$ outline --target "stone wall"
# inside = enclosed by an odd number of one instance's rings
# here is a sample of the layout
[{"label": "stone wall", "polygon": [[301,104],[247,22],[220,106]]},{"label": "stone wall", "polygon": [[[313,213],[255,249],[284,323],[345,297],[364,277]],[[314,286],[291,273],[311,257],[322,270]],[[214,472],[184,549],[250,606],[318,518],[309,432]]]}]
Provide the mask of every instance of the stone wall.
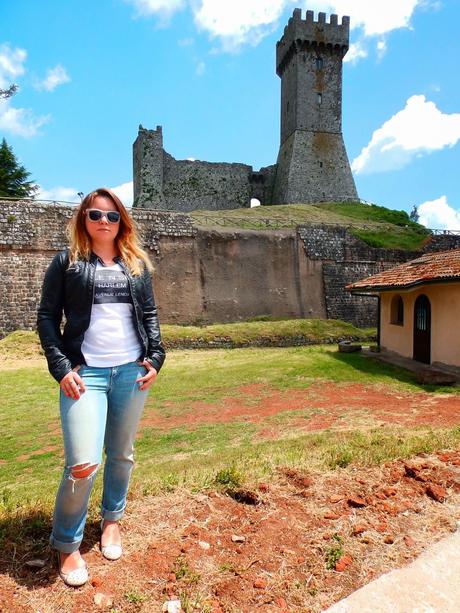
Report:
[{"label": "stone wall", "polygon": [[[355,237],[344,227],[329,225],[298,226],[298,232],[308,258],[321,263],[326,313],[328,318],[348,321],[359,327],[377,325],[377,299],[373,297],[351,295],[344,287],[348,284],[367,277],[419,256],[419,252],[374,248]],[[432,236],[423,251],[436,251],[460,247],[460,236],[450,235]]]},{"label": "stone wall", "polygon": [[272,201],[277,204],[356,201],[358,197],[342,134],[342,60],[348,49],[349,39],[349,17],[344,17],[339,25],[337,15],[331,15],[328,23],[324,13],[319,13],[317,22],[312,11],[308,11],[304,20],[300,9],[295,9],[277,46],[276,63],[277,74],[281,79],[281,139],[277,162],[278,166]]},{"label": "stone wall", "polygon": [[[184,214],[136,209],[132,213],[140,230],[143,242],[151,257],[155,270],[153,279],[160,320],[164,323],[205,323],[243,320],[259,315],[299,317],[326,317],[326,312],[322,294],[321,266],[307,258],[295,230],[285,230],[260,232],[244,230],[221,231],[198,229],[192,225],[190,217]],[[0,201],[0,274],[3,289],[0,302],[0,336],[16,329],[34,329],[43,275],[54,254],[67,245],[65,229],[73,211],[72,207],[60,205],[50,206],[37,203]]]},{"label": "stone wall", "polygon": [[244,320],[261,315],[298,318],[303,317],[325,317],[326,313],[322,299],[322,281],[319,267],[313,264],[309,266],[296,235],[295,231],[268,231],[262,233],[248,230],[222,231],[200,229],[192,240],[172,240],[166,237],[161,239],[161,253],[155,278],[155,287],[163,308],[164,320],[173,323],[206,323]]},{"label": "stone wall", "polygon": [[[193,226],[191,219],[187,214],[135,209],[132,214],[138,225],[143,242],[154,264],[154,287],[161,322],[186,324],[237,321],[263,315],[298,318],[333,318],[346,320],[360,326],[376,324],[376,303],[375,299],[352,296],[343,288],[349,283],[414,257],[414,253],[370,248],[355,238],[344,228],[324,225],[300,226],[296,229],[262,231],[205,229]],[[44,273],[54,254],[65,247],[67,242],[65,229],[74,209],[70,206],[0,201],[0,276],[2,287],[0,302],[0,336],[16,329],[31,329],[35,327],[36,312]],[[446,245],[443,237],[433,237],[433,242],[426,247],[431,250],[438,244]],[[460,237],[451,237],[449,247],[460,246]]]},{"label": "stone wall", "polygon": [[295,9],[276,48],[276,71],[281,79],[281,111],[280,146],[276,164],[256,171],[249,165],[173,159],[163,148],[162,126],[150,131],[140,126],[133,148],[134,206],[155,209],[186,211],[201,209],[213,210],[243,208],[250,206],[250,198],[257,198],[262,205],[322,202],[344,202],[358,198],[342,134],[342,60],[348,49],[349,39],[349,17],[344,16],[339,24],[337,15],[331,15],[327,22],[325,13],[319,13],[316,21],[312,10],[307,12],[304,20],[300,9]]},{"label": "stone wall", "polygon": [[[53,256],[67,246],[66,227],[74,209],[70,206],[41,204],[28,201],[0,201],[0,277],[2,288],[0,296],[0,337],[16,329],[35,329],[36,315],[44,273]],[[133,216],[138,224],[144,245],[150,253],[155,266],[159,258],[161,237],[167,236],[171,240],[184,239],[194,236],[196,231],[188,216],[163,212],[134,211]]]},{"label": "stone wall", "polygon": [[452,234],[448,234],[447,232],[444,234],[437,234],[432,236],[430,240],[425,247],[425,252],[433,252],[446,250],[458,248],[460,247],[460,235]]},{"label": "stone wall", "polygon": [[252,167],[244,164],[232,163],[215,163],[200,161],[175,160],[171,155],[164,153],[163,194],[166,206],[170,210],[187,211],[199,209],[212,210],[246,208],[250,207],[251,191],[249,178],[252,172]]},{"label": "stone wall", "polygon": [[238,163],[211,162],[195,160],[177,160],[163,149],[163,139],[161,125],[154,130],[148,130],[140,126],[137,138],[133,145],[134,175],[134,206],[149,209],[187,212],[198,209],[211,210],[220,210],[240,208],[248,208],[252,198],[257,198],[262,203],[271,204],[276,171],[276,165],[262,168],[256,173],[250,165]]}]

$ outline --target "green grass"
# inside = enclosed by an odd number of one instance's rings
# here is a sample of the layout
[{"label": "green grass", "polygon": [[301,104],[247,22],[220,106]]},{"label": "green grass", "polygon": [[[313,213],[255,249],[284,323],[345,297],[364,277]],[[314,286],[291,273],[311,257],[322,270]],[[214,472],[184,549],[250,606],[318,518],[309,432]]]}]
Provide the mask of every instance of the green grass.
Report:
[{"label": "green grass", "polygon": [[[161,324],[162,338],[166,348],[176,348],[189,347],[197,343],[204,347],[222,346],[239,347],[255,345],[275,345],[335,343],[347,339],[371,343],[375,338],[376,332],[375,328],[360,329],[349,323],[338,320],[312,319],[298,319],[276,318],[267,315],[254,318],[248,321],[205,325],[185,325]],[[38,358],[43,355],[36,332],[18,330],[0,340],[0,362]]]},{"label": "green grass", "polygon": [[298,341],[313,344],[335,342],[344,339],[351,339],[368,342],[374,341],[376,332],[374,328],[360,329],[349,323],[338,320],[308,319],[277,319],[267,316],[261,316],[245,322],[214,324],[203,326],[183,326],[168,324],[162,324],[162,335],[166,346],[176,348],[198,342],[211,344],[225,343],[232,347],[247,346],[254,344],[264,345],[293,344]]},{"label": "green grass", "polygon": [[[383,428],[364,432],[341,431],[304,434],[284,427],[281,415],[277,425],[282,430],[278,441],[257,438],[258,425],[244,420],[164,429],[146,425],[140,432],[136,447],[138,460],[132,489],[140,495],[172,490],[178,487],[193,488],[234,486],[237,482],[273,475],[279,465],[334,469],[346,466],[352,462],[371,464],[424,451],[457,446],[460,442],[460,429],[454,428],[444,430]],[[197,410],[195,402],[213,405],[228,397],[245,400],[244,384],[259,384],[262,391],[268,387],[283,390],[308,388],[312,383],[347,382],[383,385],[388,388],[412,392],[441,389],[423,387],[415,382],[411,373],[367,359],[359,354],[339,354],[332,347],[306,347],[197,350],[171,351],[146,405],[145,416],[148,424],[149,415],[174,416],[188,410]],[[0,507],[10,511],[36,504],[50,510],[62,469],[62,458],[58,411],[58,387],[42,365],[12,370],[0,370],[1,401],[0,406]],[[100,474],[97,479],[95,500],[101,484]],[[458,388],[452,388],[449,393],[458,393]],[[92,513],[98,506],[93,502]]]},{"label": "green grass", "polygon": [[395,210],[374,204],[350,203],[326,203],[314,205],[322,209],[345,215],[349,218],[360,221],[379,222],[387,223],[402,227],[410,227],[426,229],[418,224],[411,221],[407,213],[402,210]]},{"label": "green grass", "polygon": [[16,359],[24,360],[41,356],[43,353],[38,336],[35,332],[22,330],[18,330],[11,333],[0,340],[0,354],[1,358],[5,363],[9,360]]},{"label": "green grass", "polygon": [[348,227],[352,234],[369,245],[375,247],[415,250],[420,250],[431,233],[422,225],[412,222],[406,212],[393,210],[379,205],[356,203],[329,203],[263,206],[247,209],[237,209],[226,211],[194,211],[189,214],[197,225],[206,226],[217,226],[258,229],[260,230],[286,228],[294,228],[298,225],[311,224],[330,224]]},{"label": "green grass", "polygon": [[334,544],[330,547],[326,549],[325,553],[326,563],[326,569],[331,570],[335,569],[336,563],[344,553],[343,544],[343,539],[339,534],[334,534],[332,538],[334,540]]},{"label": "green grass", "polygon": [[410,227],[405,230],[388,228],[380,230],[363,230],[355,228],[351,229],[351,233],[358,238],[372,247],[387,249],[393,249],[415,251],[420,250],[424,245],[428,236],[428,231]]}]

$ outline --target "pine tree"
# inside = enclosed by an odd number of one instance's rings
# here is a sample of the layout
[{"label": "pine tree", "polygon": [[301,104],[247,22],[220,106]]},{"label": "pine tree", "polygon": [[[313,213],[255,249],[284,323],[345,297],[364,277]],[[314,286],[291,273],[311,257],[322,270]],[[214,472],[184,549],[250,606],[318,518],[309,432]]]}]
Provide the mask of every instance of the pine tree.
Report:
[{"label": "pine tree", "polygon": [[417,223],[419,220],[418,206],[414,205],[409,215],[409,219],[412,221]]},{"label": "pine tree", "polygon": [[0,88],[0,99],[4,99],[9,98],[15,94],[18,89],[17,84],[13,84],[10,86],[5,90]]},{"label": "pine tree", "polygon": [[31,173],[26,170],[24,166],[20,165],[12,150],[8,145],[4,138],[0,147],[0,197],[25,198],[34,196],[39,188],[31,181],[27,181]]}]

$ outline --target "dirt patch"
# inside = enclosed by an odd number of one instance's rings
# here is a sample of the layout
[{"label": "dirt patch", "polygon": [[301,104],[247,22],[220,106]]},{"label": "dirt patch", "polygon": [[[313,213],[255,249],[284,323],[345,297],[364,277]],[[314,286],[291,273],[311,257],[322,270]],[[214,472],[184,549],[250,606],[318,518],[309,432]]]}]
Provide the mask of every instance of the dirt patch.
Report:
[{"label": "dirt patch", "polygon": [[[260,439],[276,440],[290,427],[297,431],[314,432],[329,429],[351,430],[358,427],[383,425],[449,427],[459,423],[460,409],[460,397],[448,394],[413,393],[390,390],[380,385],[376,386],[353,384],[317,384],[302,390],[279,390],[258,384],[240,386],[233,395],[212,403],[193,402],[181,407],[180,414],[163,415],[154,409],[147,412],[141,422],[138,436],[142,436],[142,429],[151,427],[165,430],[176,427],[185,427],[191,430],[201,425],[242,421],[263,424],[256,436]],[[26,460],[35,455],[57,451],[62,455],[62,445],[52,445],[18,457],[17,460]],[[275,424],[267,425],[267,419],[286,413],[282,428]],[[49,434],[58,435],[62,432],[59,423],[55,420],[48,425]],[[177,404],[171,402],[162,404],[166,409],[177,410]]]},{"label": "dirt patch", "polygon": [[[101,611],[94,603],[95,593],[100,592],[112,597],[112,609],[125,613],[160,611],[162,603],[169,599],[180,598],[186,610],[219,613],[288,612],[318,612],[385,572],[408,563],[426,547],[455,529],[460,513],[460,451],[451,451],[387,464],[380,468],[359,469],[351,468],[324,473],[301,473],[292,468],[281,468],[271,482],[251,484],[259,504],[243,504],[222,493],[211,491],[194,495],[182,492],[130,501],[128,514],[123,522],[124,556],[120,562],[110,563],[102,559],[97,545],[98,531],[96,523],[88,525],[82,551],[91,571],[91,583],[77,590],[64,587],[49,561],[49,551],[45,546],[37,550],[36,541],[45,542],[48,531],[35,532],[33,540],[20,537],[10,526],[0,554],[0,610],[49,613]],[[30,568],[26,563],[32,559],[44,559],[44,568]]]},{"label": "dirt patch", "polygon": [[57,451],[62,452],[62,445],[50,445],[34,451],[30,453],[17,456],[16,461],[25,461],[30,459],[31,457],[38,456],[48,453],[51,453]]},{"label": "dirt patch", "polygon": [[[213,403],[193,402],[181,408],[181,414],[166,417],[151,410],[142,421],[142,426],[154,427],[162,429],[185,426],[191,428],[201,424],[224,423],[241,420],[257,423],[266,421],[267,417],[271,417],[287,411],[306,411],[302,418],[292,416],[292,424],[305,431],[315,431],[327,428],[342,428],[345,420],[348,429],[352,428],[355,420],[370,419],[375,424],[396,424],[407,427],[424,425],[436,427],[447,427],[458,423],[460,412],[460,397],[448,394],[413,393],[390,390],[383,386],[371,386],[359,384],[347,384],[319,383],[302,390],[279,390],[258,384],[248,385],[237,388],[235,394]],[[272,438],[273,429],[264,428],[268,438]],[[170,404],[171,408],[178,405]]]},{"label": "dirt patch", "polygon": [[0,356],[0,371],[14,371],[20,369],[29,368],[33,368],[46,367],[47,363],[45,357],[38,357],[32,356],[26,360],[23,358],[18,358],[7,356]]}]

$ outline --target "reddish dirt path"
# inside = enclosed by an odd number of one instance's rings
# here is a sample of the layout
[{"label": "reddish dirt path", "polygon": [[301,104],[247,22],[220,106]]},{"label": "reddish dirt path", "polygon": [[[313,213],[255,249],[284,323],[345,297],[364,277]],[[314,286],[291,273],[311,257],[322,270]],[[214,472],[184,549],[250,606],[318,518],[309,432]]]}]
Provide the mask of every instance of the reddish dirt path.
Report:
[{"label": "reddish dirt path", "polygon": [[[152,410],[144,418],[141,425],[159,428],[167,428],[183,426],[193,428],[201,424],[218,423],[225,423],[233,421],[266,422],[267,418],[289,411],[306,411],[303,415],[293,415],[283,423],[283,427],[290,424],[298,429],[313,431],[329,428],[353,427],[357,420],[361,423],[366,420],[374,425],[385,424],[395,424],[408,427],[424,425],[438,427],[446,427],[456,425],[460,419],[460,396],[447,394],[419,393],[392,390],[382,386],[370,386],[358,384],[317,383],[304,390],[279,390],[259,384],[248,385],[237,388],[234,395],[213,403],[195,402],[186,405],[180,414],[167,417]],[[272,436],[276,429],[265,428],[267,436]],[[178,406],[171,403],[171,410]]]},{"label": "reddish dirt path", "polygon": [[[130,501],[129,512],[123,521],[124,555],[122,560],[112,563],[102,559],[98,545],[99,532],[96,522],[89,522],[82,550],[91,572],[91,582],[79,589],[66,588],[57,577],[46,546],[49,524],[35,531],[35,539],[20,538],[21,521],[32,522],[34,518],[13,519],[0,558],[0,611],[7,613],[91,613],[114,610],[124,613],[158,613],[165,601],[180,598],[189,613],[317,613],[382,573],[407,563],[432,543],[455,529],[460,512],[460,452],[445,452],[406,461],[387,462],[384,466],[358,469],[354,467],[325,473],[302,473],[292,468],[282,467],[269,483],[253,483],[252,500],[257,504],[243,504],[231,497],[214,491],[192,494],[184,491]],[[96,604],[102,594],[111,602],[106,607]],[[43,568],[27,566],[29,560],[43,561]]]},{"label": "reddish dirt path", "polygon": [[[196,494],[180,491],[159,496],[130,500],[129,511],[123,523],[125,556],[118,564],[102,560],[98,547],[99,530],[95,522],[88,526],[82,551],[91,569],[91,582],[79,590],[68,590],[57,578],[47,545],[50,518],[40,525],[34,516],[12,518],[3,525],[7,535],[0,557],[0,613],[90,613],[114,609],[123,613],[149,613],[160,610],[165,600],[181,598],[191,612],[191,602],[197,602],[196,611],[219,613],[317,613],[382,573],[407,563],[428,546],[454,529],[460,516],[460,450],[416,457],[407,462],[397,460],[378,467],[354,467],[319,473],[301,473],[291,468],[281,468],[269,483],[254,483],[249,493],[258,504],[244,504],[222,493],[212,491]],[[143,427],[169,428],[182,426],[192,429],[202,424],[248,421],[260,425],[259,436],[276,437],[289,426],[311,433],[325,428],[354,429],[364,425],[393,424],[408,427],[420,425],[439,427],[456,425],[460,419],[460,397],[455,395],[405,392],[376,385],[319,383],[303,390],[279,390],[261,385],[239,386],[233,396],[209,403],[169,404],[172,413],[179,408],[183,413],[168,417],[153,409],[143,418]],[[38,525],[29,539],[20,536],[24,525]],[[111,603],[105,607],[96,604],[97,594],[106,594]],[[333,552],[340,549],[339,565],[329,564]],[[28,561],[41,559],[44,568],[26,566]],[[278,415],[283,423],[275,423]]]}]

